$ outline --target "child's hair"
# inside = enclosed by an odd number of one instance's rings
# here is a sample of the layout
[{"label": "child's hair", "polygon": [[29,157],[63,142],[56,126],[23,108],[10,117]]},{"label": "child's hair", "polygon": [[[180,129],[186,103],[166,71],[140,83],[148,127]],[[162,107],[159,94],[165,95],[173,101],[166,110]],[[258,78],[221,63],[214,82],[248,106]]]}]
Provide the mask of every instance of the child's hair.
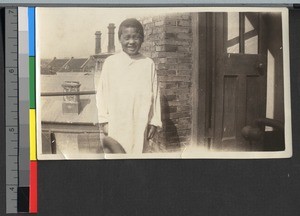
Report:
[{"label": "child's hair", "polygon": [[142,39],[143,42],[144,38],[144,30],[142,25],[137,19],[133,18],[130,18],[125,20],[120,24],[118,32],[118,38],[120,39],[122,33],[122,29],[125,28],[131,27],[136,28],[137,32],[141,35]]}]

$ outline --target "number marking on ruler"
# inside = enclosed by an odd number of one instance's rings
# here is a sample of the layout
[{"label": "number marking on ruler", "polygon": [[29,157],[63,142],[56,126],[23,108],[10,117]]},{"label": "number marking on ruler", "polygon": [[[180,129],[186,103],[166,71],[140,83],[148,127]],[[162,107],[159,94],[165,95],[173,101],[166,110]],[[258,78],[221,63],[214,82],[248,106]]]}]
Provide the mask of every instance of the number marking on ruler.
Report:
[{"label": "number marking on ruler", "polygon": [[17,8],[6,8],[5,11],[5,95],[6,117],[6,213],[18,213],[17,202],[18,196],[17,192],[18,190],[18,152],[19,130],[18,121],[19,117],[18,98],[18,43],[18,13]]}]

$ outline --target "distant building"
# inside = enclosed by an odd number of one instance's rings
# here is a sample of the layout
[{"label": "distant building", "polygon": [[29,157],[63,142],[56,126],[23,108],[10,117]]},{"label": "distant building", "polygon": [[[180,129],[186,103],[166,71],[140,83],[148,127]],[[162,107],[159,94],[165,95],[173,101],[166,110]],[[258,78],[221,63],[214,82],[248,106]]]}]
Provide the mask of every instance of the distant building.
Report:
[{"label": "distant building", "polygon": [[90,72],[94,71],[94,67],[87,67],[86,66],[89,61],[92,61],[92,65],[94,66],[95,64],[92,58],[74,58],[72,57],[67,63],[60,68],[57,72]]},{"label": "distant building", "polygon": [[45,66],[41,65],[41,74],[46,74],[51,75],[56,74],[56,72],[62,68],[70,59],[64,58],[66,59],[58,59],[55,57],[54,56],[53,60],[52,60],[47,64]]},{"label": "distant building", "polygon": [[102,66],[106,58],[111,55],[115,52],[115,44],[114,40],[115,34],[115,24],[110,23],[108,27],[108,39],[109,39],[108,43],[107,52],[102,54],[101,49],[101,31],[95,31],[95,54],[89,57],[85,58],[73,58],[75,57],[59,59],[54,57],[50,62],[42,59],[41,62],[41,74],[52,75],[59,73],[74,72],[99,72],[102,70]]}]

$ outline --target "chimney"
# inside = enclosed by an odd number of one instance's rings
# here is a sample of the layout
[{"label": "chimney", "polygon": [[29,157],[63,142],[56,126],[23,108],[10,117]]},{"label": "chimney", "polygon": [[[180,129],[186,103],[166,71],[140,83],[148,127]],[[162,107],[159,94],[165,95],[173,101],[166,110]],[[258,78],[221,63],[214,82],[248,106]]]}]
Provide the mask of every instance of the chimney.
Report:
[{"label": "chimney", "polygon": [[[63,91],[67,93],[63,97],[62,110],[63,114],[77,114],[77,116],[80,112],[80,98],[79,94],[80,90],[80,83],[76,81],[66,81],[62,84],[63,90]],[[74,92],[75,93],[74,95],[70,94],[70,93]]]},{"label": "chimney", "polygon": [[95,34],[95,54],[97,54],[101,53],[101,31],[96,31]]},{"label": "chimney", "polygon": [[108,53],[114,53],[115,51],[114,39],[114,35],[115,25],[112,23],[110,23],[108,27]]}]

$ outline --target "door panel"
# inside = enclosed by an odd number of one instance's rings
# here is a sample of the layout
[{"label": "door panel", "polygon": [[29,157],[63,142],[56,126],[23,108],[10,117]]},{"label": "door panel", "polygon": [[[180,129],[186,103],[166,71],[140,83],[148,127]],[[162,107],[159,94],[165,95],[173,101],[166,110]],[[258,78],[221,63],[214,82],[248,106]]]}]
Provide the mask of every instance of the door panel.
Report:
[{"label": "door panel", "polygon": [[223,112],[223,121],[222,119],[223,125],[222,138],[222,142],[236,139],[236,133],[235,129],[236,127],[237,111],[237,107],[231,105],[237,103],[237,92],[239,80],[238,81],[238,76],[225,76],[224,79],[224,88],[223,93],[224,91]]}]

